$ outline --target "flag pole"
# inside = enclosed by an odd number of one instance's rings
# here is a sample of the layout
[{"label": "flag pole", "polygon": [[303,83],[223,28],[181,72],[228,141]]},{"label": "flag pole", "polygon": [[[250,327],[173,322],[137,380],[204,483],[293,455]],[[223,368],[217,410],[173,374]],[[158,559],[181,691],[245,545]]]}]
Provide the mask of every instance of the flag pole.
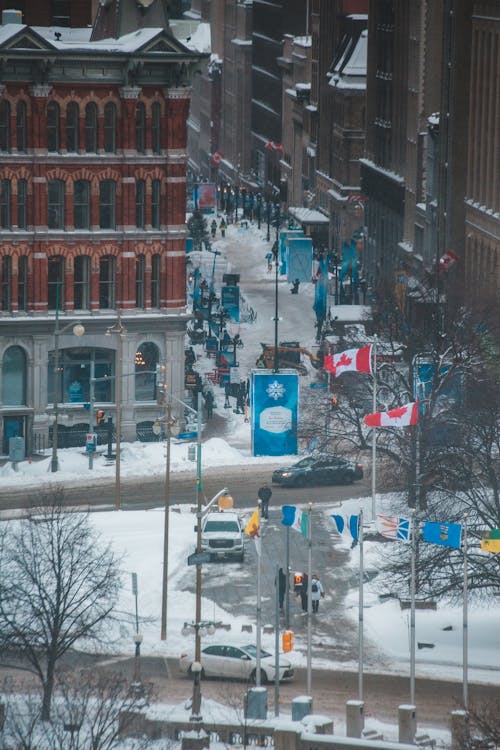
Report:
[{"label": "flag pole", "polygon": [[312,525],[311,521],[312,513],[312,503],[308,503],[308,579],[307,602],[307,695],[311,697],[312,691],[312,604]]},{"label": "flag pole", "polygon": [[[259,498],[258,505],[258,526],[257,535],[261,537],[257,541],[256,545],[257,555],[257,597],[256,620],[256,686],[261,687],[261,616],[261,567],[262,545],[262,537],[263,531],[261,523],[261,501]],[[260,549],[259,551],[258,544],[260,544]]]},{"label": "flag pole", "polygon": [[286,629],[289,629],[290,623],[290,527],[286,525],[286,562],[285,569],[286,573],[285,604],[285,625]]},{"label": "flag pole", "polygon": [[364,576],[363,571],[364,560],[363,555],[363,510],[361,509],[359,514],[358,527],[359,553],[360,557],[359,566],[359,594],[358,617],[358,700],[363,701],[363,627],[364,623],[363,606],[363,580]]},{"label": "flag pole", "polygon": [[[372,427],[372,475],[371,482],[372,520],[374,523],[376,516],[376,433],[376,429]],[[377,412],[377,337],[375,334],[372,349],[372,363],[373,385],[373,413]]]},{"label": "flag pole", "polygon": [[411,508],[411,566],[410,589],[410,704],[415,705],[415,577],[416,569],[415,560],[416,535],[415,518],[415,510]]},{"label": "flag pole", "polygon": [[279,592],[280,590],[280,568],[278,563],[276,563],[275,570],[275,673],[274,696],[274,714],[277,718],[279,715],[279,648],[280,626]]},{"label": "flag pole", "polygon": [[468,711],[468,546],[467,523],[467,514],[464,518],[463,533],[464,533],[463,562],[464,568],[463,603],[463,699],[464,709]]}]

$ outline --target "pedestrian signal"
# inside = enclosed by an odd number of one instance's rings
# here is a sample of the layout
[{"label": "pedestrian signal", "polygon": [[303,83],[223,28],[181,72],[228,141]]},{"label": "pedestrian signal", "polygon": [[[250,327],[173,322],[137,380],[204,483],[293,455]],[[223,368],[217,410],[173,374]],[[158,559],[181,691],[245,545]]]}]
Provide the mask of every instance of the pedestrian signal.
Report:
[{"label": "pedestrian signal", "polygon": [[303,576],[299,573],[295,573],[294,576],[294,592],[296,593],[300,591],[302,587],[303,580]]},{"label": "pedestrian signal", "polygon": [[105,414],[104,410],[98,410],[97,413],[97,424],[99,425],[103,423],[104,421]]},{"label": "pedestrian signal", "polygon": [[294,631],[288,630],[283,632],[282,637],[282,648],[283,652],[290,652],[294,647],[294,640],[293,642],[294,635]]}]

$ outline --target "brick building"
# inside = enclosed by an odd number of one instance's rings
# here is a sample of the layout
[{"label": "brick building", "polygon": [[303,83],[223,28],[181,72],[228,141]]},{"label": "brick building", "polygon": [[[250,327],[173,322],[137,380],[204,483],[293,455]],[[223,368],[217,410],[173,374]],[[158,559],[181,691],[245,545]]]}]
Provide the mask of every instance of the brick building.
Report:
[{"label": "brick building", "polygon": [[[192,72],[200,60],[162,28],[143,28],[133,34],[91,41],[91,28],[34,29],[18,23],[0,27],[1,84],[0,89],[0,415],[2,426],[2,452],[7,453],[9,437],[24,436],[29,453],[49,439],[56,405],[62,446],[69,440],[68,432],[86,433],[89,423],[90,381],[93,373],[96,406],[115,417],[116,350],[122,351],[121,425],[124,439],[135,439],[137,428],[148,428],[157,415],[154,370],[158,362],[166,362],[169,383],[174,395],[184,395],[184,334],[188,317],[185,294],[185,209],[186,129]],[[121,337],[106,334],[119,317],[127,332]],[[83,337],[76,339],[71,330],[77,319],[86,328]],[[53,374],[57,338],[58,378]]]}]

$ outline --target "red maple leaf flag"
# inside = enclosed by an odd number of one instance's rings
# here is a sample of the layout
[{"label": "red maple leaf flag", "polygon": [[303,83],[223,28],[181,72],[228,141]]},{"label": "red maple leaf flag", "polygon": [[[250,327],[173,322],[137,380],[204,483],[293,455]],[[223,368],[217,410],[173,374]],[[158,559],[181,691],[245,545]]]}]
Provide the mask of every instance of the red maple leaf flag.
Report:
[{"label": "red maple leaf flag", "polygon": [[364,417],[365,425],[373,427],[404,427],[417,424],[419,416],[419,402],[413,402],[386,412],[380,412],[369,414]]},{"label": "red maple leaf flag", "polygon": [[458,259],[459,256],[451,249],[447,249],[441,257],[439,261],[439,270],[444,271],[448,270]]},{"label": "red maple leaf flag", "polygon": [[372,345],[360,348],[347,350],[334,355],[328,355],[324,357],[324,368],[328,371],[333,373],[337,377],[344,372],[352,371],[372,373],[371,361]]}]

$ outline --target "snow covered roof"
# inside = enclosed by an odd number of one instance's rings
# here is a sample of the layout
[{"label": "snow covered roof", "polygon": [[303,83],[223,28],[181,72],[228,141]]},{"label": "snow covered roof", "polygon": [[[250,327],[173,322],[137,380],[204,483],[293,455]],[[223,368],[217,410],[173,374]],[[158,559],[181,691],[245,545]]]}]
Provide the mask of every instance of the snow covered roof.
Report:
[{"label": "snow covered roof", "polygon": [[353,38],[347,48],[346,52],[335,66],[331,72],[330,76],[329,85],[336,88],[353,89],[366,89],[366,83],[367,56],[368,40],[368,31],[364,30],[355,42]]},{"label": "snow covered roof", "polygon": [[300,222],[306,224],[327,224],[329,221],[328,217],[316,210],[303,207],[289,207],[288,211],[291,216]]}]

